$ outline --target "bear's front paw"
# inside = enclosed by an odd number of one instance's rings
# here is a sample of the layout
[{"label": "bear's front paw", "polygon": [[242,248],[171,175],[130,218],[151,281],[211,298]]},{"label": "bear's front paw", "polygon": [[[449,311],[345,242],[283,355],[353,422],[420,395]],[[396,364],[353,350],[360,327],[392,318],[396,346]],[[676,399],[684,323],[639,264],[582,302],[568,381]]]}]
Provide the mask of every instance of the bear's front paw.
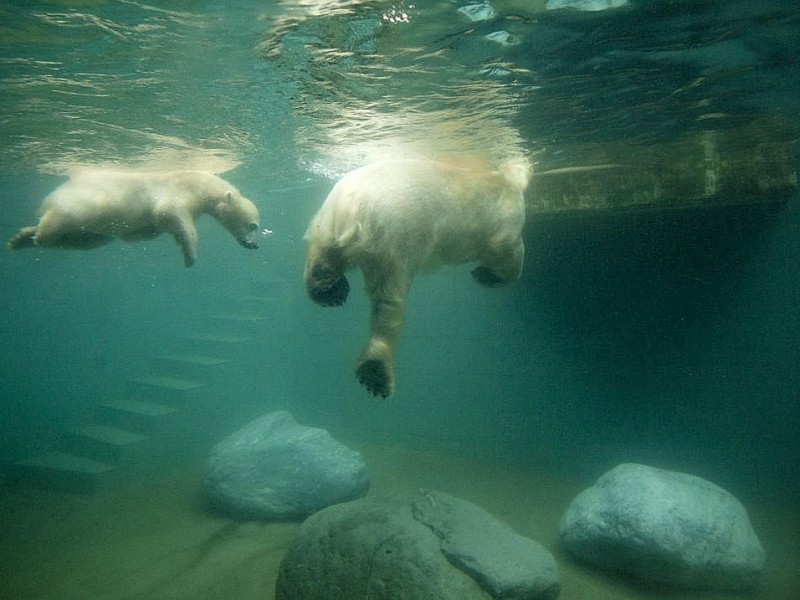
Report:
[{"label": "bear's front paw", "polygon": [[496,287],[501,286],[507,283],[506,281],[502,279],[487,267],[480,265],[471,271],[471,274],[476,281],[480,284],[487,287]]},{"label": "bear's front paw", "polygon": [[318,282],[313,286],[309,288],[309,296],[314,302],[323,306],[340,306],[344,304],[349,294],[350,288],[349,283],[346,277],[343,276],[332,282]]},{"label": "bear's front paw", "polygon": [[394,385],[393,376],[390,368],[385,361],[378,359],[367,359],[357,366],[356,373],[357,377],[360,383],[374,396],[379,396],[386,398],[392,395]]}]

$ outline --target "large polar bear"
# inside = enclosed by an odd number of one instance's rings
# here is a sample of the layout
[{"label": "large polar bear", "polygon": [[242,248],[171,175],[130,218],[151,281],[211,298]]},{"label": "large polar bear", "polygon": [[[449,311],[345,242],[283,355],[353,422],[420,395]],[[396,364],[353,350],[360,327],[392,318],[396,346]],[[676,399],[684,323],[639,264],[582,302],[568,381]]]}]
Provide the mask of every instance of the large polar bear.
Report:
[{"label": "large polar bear", "polygon": [[183,252],[185,267],[192,266],[197,258],[198,236],[194,221],[202,214],[209,214],[218,220],[244,248],[258,248],[259,216],[257,208],[233,186],[216,175],[201,171],[119,171],[87,168],[74,171],[68,180],[46,197],[40,209],[40,220],[38,225],[23,228],[8,241],[8,248],[15,249],[34,247],[52,247],[76,249],[90,249],[106,244],[118,237],[126,241],[150,239],[164,233],[172,234]]},{"label": "large polar bear", "polygon": [[336,184],[307,229],[308,248],[304,276],[309,297],[321,306],[336,306],[344,303],[349,293],[349,284],[344,274],[350,268],[361,267],[371,302],[371,335],[357,362],[355,375],[371,394],[387,397],[395,391],[394,358],[403,322],[406,300],[414,274],[421,269],[431,269],[440,265],[476,261],[480,264],[471,273],[478,283],[492,287],[516,281],[521,275],[525,247],[521,235],[525,218],[524,192],[531,175],[531,165],[522,160],[508,162],[498,173],[482,166],[408,159],[374,163],[348,173]]}]

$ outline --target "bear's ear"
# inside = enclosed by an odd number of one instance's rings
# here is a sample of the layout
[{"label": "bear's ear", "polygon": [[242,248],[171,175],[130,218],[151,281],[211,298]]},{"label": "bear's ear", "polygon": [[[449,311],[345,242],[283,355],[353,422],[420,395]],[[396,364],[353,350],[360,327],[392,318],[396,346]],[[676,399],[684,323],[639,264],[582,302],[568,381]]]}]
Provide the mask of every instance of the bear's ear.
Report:
[{"label": "bear's ear", "polygon": [[225,202],[229,204],[233,202],[233,194],[229,189],[225,194]]}]

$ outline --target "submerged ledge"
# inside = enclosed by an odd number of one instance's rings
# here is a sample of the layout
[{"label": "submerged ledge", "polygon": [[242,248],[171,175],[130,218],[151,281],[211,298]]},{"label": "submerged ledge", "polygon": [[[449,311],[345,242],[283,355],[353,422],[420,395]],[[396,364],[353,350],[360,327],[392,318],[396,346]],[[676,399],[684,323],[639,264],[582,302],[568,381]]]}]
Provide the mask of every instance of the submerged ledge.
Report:
[{"label": "submerged ledge", "polygon": [[599,144],[572,149],[564,148],[564,154],[583,164],[549,167],[539,164],[526,198],[529,213],[553,213],[624,209],[691,208],[775,203],[784,200],[797,191],[796,157],[786,131],[778,132],[773,124],[755,123],[750,126],[734,129],[701,132],[671,143],[654,146],[641,146],[622,144]]}]

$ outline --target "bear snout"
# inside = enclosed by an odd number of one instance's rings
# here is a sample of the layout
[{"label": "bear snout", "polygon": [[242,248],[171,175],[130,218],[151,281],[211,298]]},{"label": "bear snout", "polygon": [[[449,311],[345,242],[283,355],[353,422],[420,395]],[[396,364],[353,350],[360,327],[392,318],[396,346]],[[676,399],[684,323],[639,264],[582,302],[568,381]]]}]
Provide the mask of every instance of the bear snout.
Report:
[{"label": "bear snout", "polygon": [[240,245],[248,249],[258,249],[259,247],[258,241],[253,239],[248,238],[244,238],[239,240]]}]

